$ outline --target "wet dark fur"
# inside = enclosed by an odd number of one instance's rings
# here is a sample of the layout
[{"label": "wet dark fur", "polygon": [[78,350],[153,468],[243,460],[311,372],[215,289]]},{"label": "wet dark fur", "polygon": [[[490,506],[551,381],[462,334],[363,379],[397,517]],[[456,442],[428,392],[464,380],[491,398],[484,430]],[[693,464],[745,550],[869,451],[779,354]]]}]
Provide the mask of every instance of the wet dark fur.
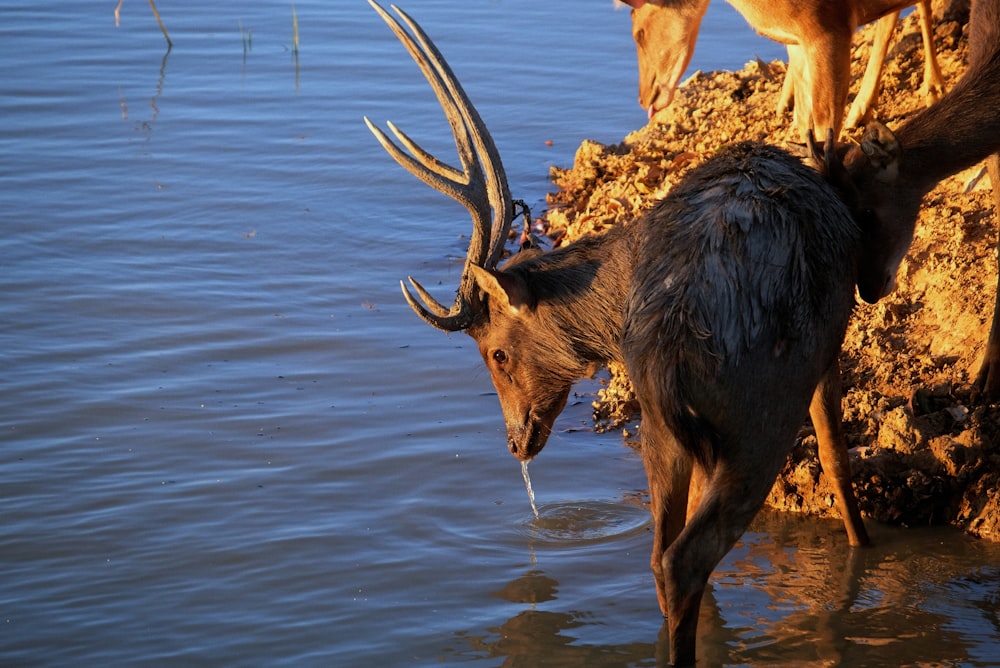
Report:
[{"label": "wet dark fur", "polygon": [[[768,415],[768,402],[784,402],[789,386],[771,382],[777,369],[790,365],[805,365],[813,370],[789,368],[797,377],[809,377],[797,402],[804,402],[798,420],[804,420],[812,387],[838,351],[853,303],[853,274],[859,232],[848,211],[816,173],[779,149],[745,143],[727,148],[695,170],[638,223],[635,268],[624,315],[623,355],[644,407],[663,412],[672,431],[688,435],[680,443],[710,467],[719,453],[715,436],[725,429],[718,423],[734,408],[720,404],[742,395],[748,420],[735,422],[745,429]],[[740,389],[734,382],[748,382]]]}]

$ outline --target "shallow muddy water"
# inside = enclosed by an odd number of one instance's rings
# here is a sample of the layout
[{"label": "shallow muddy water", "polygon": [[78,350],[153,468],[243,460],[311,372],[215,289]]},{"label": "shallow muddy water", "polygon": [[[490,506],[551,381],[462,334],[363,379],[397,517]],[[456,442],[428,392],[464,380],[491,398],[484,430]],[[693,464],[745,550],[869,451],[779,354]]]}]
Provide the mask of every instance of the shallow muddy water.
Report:
[{"label": "shallow muddy water", "polygon": [[[284,665],[403,666],[454,663],[487,666],[655,665],[661,624],[648,565],[649,538],[641,461],[620,436],[590,433],[588,383],[557,424],[559,433],[529,468],[540,515],[534,518],[517,462],[506,453],[498,403],[470,338],[433,331],[414,316],[399,294],[398,280],[411,273],[446,298],[458,279],[469,222],[463,209],[404,173],[383,153],[360,119],[391,120],[448,160],[454,153],[446,123],[418,70],[365,2],[295,2],[301,49],[293,54],[290,3],[158,3],[175,46],[168,51],[146,2],[125,1],[118,29],[111,4],[73,3],[58,7],[0,0],[0,148],[0,371],[0,665]],[[1000,549],[945,530],[909,531],[873,526],[876,548],[850,551],[838,524],[767,514],[721,564],[703,609],[700,647],[706,665],[992,665],[1000,654]],[[568,165],[584,137],[612,143],[642,124],[628,16],[607,2],[423,1],[404,4],[443,49],[495,136],[515,195],[541,209],[550,165]],[[756,37],[727,5],[718,3],[705,20],[694,68],[735,68],[754,56],[782,58],[782,48]]]}]

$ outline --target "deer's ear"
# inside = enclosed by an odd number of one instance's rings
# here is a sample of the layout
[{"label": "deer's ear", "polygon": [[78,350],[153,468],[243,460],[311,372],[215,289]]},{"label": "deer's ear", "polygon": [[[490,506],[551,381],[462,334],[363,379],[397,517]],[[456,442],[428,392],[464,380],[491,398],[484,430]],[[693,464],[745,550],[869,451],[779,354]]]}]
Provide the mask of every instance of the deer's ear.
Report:
[{"label": "deer's ear", "polygon": [[522,314],[531,304],[531,295],[525,283],[519,278],[511,276],[502,272],[492,271],[471,264],[467,267],[472,271],[477,286],[492,299],[496,300],[504,309],[515,315]]},{"label": "deer's ear", "polygon": [[884,125],[876,121],[868,125],[860,143],[860,147],[865,156],[870,167],[874,170],[876,179],[883,182],[894,182],[899,174],[900,146],[894,134]]}]

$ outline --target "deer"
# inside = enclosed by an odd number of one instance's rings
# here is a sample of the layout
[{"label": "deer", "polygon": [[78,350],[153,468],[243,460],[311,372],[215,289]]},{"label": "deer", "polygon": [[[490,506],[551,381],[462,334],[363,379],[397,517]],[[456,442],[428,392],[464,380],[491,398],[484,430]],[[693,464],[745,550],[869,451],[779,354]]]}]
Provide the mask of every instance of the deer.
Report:
[{"label": "deer", "polygon": [[[365,123],[392,158],[421,181],[466,206],[474,227],[453,304],[443,304],[411,276],[400,284],[405,301],[424,322],[446,332],[464,332],[474,339],[500,401],[509,453],[524,463],[540,455],[575,383],[610,361],[622,361],[636,387],[642,413],[641,454],[648,481],[653,531],[651,563],[660,611],[665,615],[672,663],[685,666],[695,661],[698,610],[710,574],[743,533],[763,503],[808,415],[816,428],[823,475],[831,476],[850,545],[870,543],[851,484],[849,457],[841,429],[841,398],[838,355],[854,305],[858,255],[864,229],[838,188],[847,188],[830,133],[822,148],[809,144],[822,173],[777,146],[746,142],[727,147],[692,170],[665,197],[637,220],[544,252],[537,247],[519,251],[501,263],[514,218],[514,206],[497,146],[442,54],[415,20],[397,7],[394,15],[368,0],[416,62],[435,93],[452,130],[461,167],[438,160],[390,121],[387,132],[366,117]],[[879,286],[857,284],[863,298]]]},{"label": "deer", "polygon": [[[880,122],[869,123],[858,146],[848,147],[842,161],[853,189],[854,204],[872,223],[862,253],[867,259],[863,262],[868,284],[876,287],[873,296],[876,300],[894,291],[896,273],[913,239],[919,209],[924,196],[942,180],[987,159],[996,211],[1000,212],[1000,158],[996,155],[1000,147],[1000,0],[973,0],[969,22],[967,69],[953,88],[936,103],[914,115],[893,132]],[[987,401],[1000,401],[1000,289],[998,285],[998,297],[983,359],[973,384]]]},{"label": "deer", "polygon": [[[862,82],[847,117],[847,127],[852,128],[869,119],[878,93],[879,82],[889,43],[901,10],[914,4],[914,0],[806,0],[729,0],[757,32],[787,46],[789,62],[777,108],[779,115],[789,108],[794,96],[794,124],[803,140],[810,129],[820,137],[830,128],[839,137],[850,84],[851,39],[854,31],[861,25],[878,20],[875,40]],[[640,102],[652,120],[671,103],[677,84],[691,59],[702,19],[710,0],[620,0],[631,7],[632,30],[637,49],[639,68]],[[917,0],[917,5],[925,54],[922,93],[928,105],[940,98],[945,84],[936,59],[930,0]]]}]

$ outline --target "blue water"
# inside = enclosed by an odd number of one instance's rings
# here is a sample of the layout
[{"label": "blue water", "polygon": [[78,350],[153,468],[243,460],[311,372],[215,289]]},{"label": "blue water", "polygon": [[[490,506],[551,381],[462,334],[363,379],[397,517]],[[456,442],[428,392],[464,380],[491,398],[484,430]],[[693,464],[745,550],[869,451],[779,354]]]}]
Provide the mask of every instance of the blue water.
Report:
[{"label": "blue water", "polygon": [[[531,472],[542,518],[534,521],[517,462],[506,453],[497,400],[470,338],[433,331],[415,317],[399,295],[398,280],[411,273],[446,297],[458,280],[469,224],[465,211],[396,167],[365,129],[360,118],[392,119],[436,154],[454,155],[446,124],[415,65],[365,2],[295,2],[301,49],[292,53],[292,4],[161,2],[158,6],[175,45],[169,51],[146,2],[127,0],[116,29],[112,3],[0,3],[0,374],[0,665],[429,665],[654,665],[660,622],[650,572],[642,463],[621,437],[588,431],[592,385],[583,384]],[[874,526],[878,548],[852,556],[836,523],[768,516],[723,563],[703,612],[701,645],[707,661],[754,665],[947,663],[988,666],[1000,653],[998,550],[951,532],[902,532]],[[495,0],[458,3],[422,0],[404,5],[438,42],[493,132],[515,194],[542,210],[550,165],[568,165],[583,138],[614,143],[642,124],[628,14],[604,0],[583,3]],[[728,5],[716,3],[706,18],[693,69],[737,68],[752,57],[783,58],[782,47],[757,37]]]}]

